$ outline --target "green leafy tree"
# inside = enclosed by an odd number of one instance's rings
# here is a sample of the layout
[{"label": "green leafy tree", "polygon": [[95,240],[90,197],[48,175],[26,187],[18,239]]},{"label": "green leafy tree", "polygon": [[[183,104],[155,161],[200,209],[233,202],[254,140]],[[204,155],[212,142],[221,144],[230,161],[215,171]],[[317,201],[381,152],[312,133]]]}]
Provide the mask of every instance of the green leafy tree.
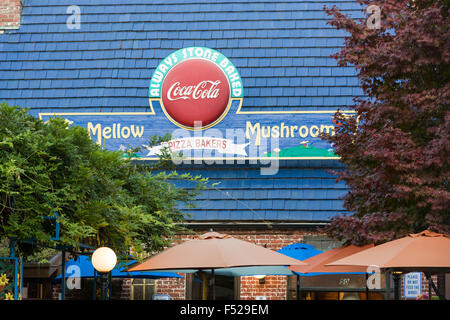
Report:
[{"label": "green leafy tree", "polygon": [[[56,244],[52,239],[54,232],[48,217],[54,217],[60,223],[60,239],[57,244],[67,245],[79,250],[80,243],[96,247],[105,245],[111,247],[119,254],[128,253],[130,249],[136,254],[160,250],[170,242],[177,233],[188,230],[183,226],[184,216],[181,205],[192,206],[197,193],[204,188],[206,179],[161,169],[156,170],[148,163],[133,160],[120,151],[114,152],[106,150],[92,141],[86,129],[76,126],[70,126],[61,118],[55,118],[46,123],[30,115],[24,109],[0,104],[0,238],[31,239],[50,246]],[[175,180],[186,180],[192,184],[192,188],[185,189],[175,186]],[[19,241],[20,247],[24,251],[27,246]]]}]

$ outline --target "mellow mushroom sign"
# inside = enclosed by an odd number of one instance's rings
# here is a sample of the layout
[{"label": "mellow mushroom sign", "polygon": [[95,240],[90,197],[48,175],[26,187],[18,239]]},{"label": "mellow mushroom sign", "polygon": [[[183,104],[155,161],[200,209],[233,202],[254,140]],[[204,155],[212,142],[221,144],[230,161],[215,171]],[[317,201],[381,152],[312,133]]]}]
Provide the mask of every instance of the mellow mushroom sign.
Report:
[{"label": "mellow mushroom sign", "polygon": [[[191,47],[178,50],[165,57],[153,71],[149,86],[149,111],[135,112],[131,107],[129,112],[126,105],[121,112],[61,112],[39,113],[40,119],[47,121],[53,116],[63,116],[68,123],[85,127],[94,141],[108,149],[127,151],[130,147],[141,149],[132,156],[144,160],[156,160],[164,147],[183,161],[190,160],[266,160],[271,158],[284,159],[330,159],[337,158],[328,142],[319,138],[322,132],[333,134],[335,127],[332,117],[336,110],[309,110],[281,111],[248,109],[244,105],[244,82],[232,61],[216,50],[202,47]],[[155,135],[163,136],[170,133],[170,140],[158,145],[149,145],[149,138]]]}]

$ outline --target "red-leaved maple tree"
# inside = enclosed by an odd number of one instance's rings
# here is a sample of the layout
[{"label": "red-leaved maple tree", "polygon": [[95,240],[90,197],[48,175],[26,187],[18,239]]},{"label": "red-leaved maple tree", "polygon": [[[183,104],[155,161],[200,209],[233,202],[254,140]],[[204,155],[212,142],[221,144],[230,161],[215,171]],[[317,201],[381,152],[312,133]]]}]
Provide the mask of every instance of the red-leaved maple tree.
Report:
[{"label": "red-leaved maple tree", "polygon": [[338,111],[333,120],[338,124],[335,135],[325,137],[333,144],[345,167],[342,171],[337,172],[338,180],[344,180],[350,190],[344,199],[344,206],[354,214],[334,217],[326,229],[327,234],[346,243],[360,244],[370,242],[380,243],[427,229],[449,234],[450,227],[449,137],[450,53],[450,36],[449,1],[397,0],[359,1],[363,9],[375,4],[380,10],[379,27],[374,27],[374,18],[370,13],[365,16],[371,19],[355,19],[341,13],[337,7],[325,9],[332,18],[330,24],[349,33],[342,48],[334,57],[340,66],[355,66],[365,97],[355,99],[355,116],[349,117]]}]

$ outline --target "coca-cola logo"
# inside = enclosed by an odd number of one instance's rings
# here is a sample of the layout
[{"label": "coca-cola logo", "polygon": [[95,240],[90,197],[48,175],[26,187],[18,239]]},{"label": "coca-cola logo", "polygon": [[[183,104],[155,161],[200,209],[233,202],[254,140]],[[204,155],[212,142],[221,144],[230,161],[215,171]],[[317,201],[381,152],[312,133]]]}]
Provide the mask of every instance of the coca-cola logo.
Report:
[{"label": "coca-cola logo", "polygon": [[220,89],[216,87],[220,84],[220,80],[214,81],[207,80],[199,82],[197,85],[191,86],[181,86],[180,82],[175,82],[169,89],[167,93],[167,100],[174,101],[180,99],[187,100],[191,98],[195,100],[202,99],[214,99],[219,97]]},{"label": "coca-cola logo", "polygon": [[155,108],[161,108],[169,120],[177,126],[187,129],[204,129],[214,126],[222,120],[229,110],[231,105],[242,105],[243,88],[241,79],[237,70],[227,57],[212,49],[201,47],[191,47],[178,50],[163,59],[154,72],[149,86],[150,104]]},{"label": "coca-cola logo", "polygon": [[203,59],[197,59],[193,58],[181,62],[171,69],[166,76],[162,85],[161,95],[162,97],[162,106],[167,115],[174,123],[184,127],[192,128],[209,126],[219,119],[227,109],[230,97],[230,88],[225,74],[218,66],[211,62]]}]

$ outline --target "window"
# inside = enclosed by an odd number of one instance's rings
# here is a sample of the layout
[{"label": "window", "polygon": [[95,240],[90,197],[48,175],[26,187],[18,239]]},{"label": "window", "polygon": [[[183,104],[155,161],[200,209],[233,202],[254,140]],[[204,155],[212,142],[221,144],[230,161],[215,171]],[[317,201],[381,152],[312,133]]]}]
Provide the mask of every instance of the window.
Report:
[{"label": "window", "polygon": [[152,300],[154,293],[155,295],[156,289],[156,281],[153,279],[138,279],[134,278],[136,279],[132,279],[131,286],[131,294],[130,299],[133,300]]}]

